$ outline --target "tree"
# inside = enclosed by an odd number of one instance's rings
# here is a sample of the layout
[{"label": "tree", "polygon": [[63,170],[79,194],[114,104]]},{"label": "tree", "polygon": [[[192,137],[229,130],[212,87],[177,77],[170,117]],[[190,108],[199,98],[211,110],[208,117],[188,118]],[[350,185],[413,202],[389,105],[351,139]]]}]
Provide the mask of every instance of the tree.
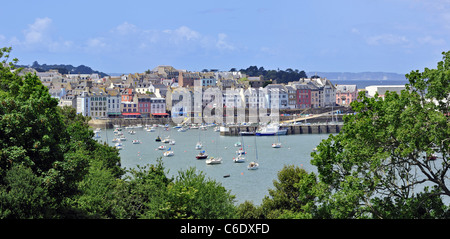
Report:
[{"label": "tree", "polygon": [[15,218],[61,218],[77,216],[85,216],[73,201],[81,193],[80,182],[91,172],[90,167],[110,171],[113,177],[117,178],[123,175],[117,150],[109,146],[99,144],[92,139],[93,133],[88,127],[86,118],[76,115],[75,110],[70,108],[59,109],[57,100],[51,97],[47,89],[36,75],[31,73],[21,74],[21,70],[14,67],[18,61],[8,62],[9,54],[12,48],[0,48],[0,55],[1,62],[0,67],[0,204],[0,217]]},{"label": "tree", "polygon": [[388,91],[383,99],[377,96],[368,99],[363,93],[359,95],[360,101],[355,101],[351,105],[356,114],[345,116],[343,130],[336,136],[331,135],[318,146],[318,151],[312,153],[312,164],[317,166],[320,181],[328,185],[327,195],[321,203],[322,217],[339,218],[397,218],[403,215],[409,218],[438,218],[447,217],[448,208],[442,204],[442,197],[448,198],[450,194],[447,177],[450,166],[449,156],[450,132],[450,123],[448,118],[450,71],[450,52],[444,53],[443,61],[438,63],[437,69],[425,69],[424,72],[414,71],[406,75],[410,82],[400,94]]}]

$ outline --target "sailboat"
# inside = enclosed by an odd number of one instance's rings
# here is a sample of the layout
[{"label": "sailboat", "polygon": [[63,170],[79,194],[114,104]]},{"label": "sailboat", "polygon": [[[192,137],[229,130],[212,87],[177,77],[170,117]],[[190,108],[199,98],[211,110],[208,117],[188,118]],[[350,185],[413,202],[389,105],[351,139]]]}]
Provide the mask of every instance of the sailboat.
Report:
[{"label": "sailboat", "polygon": [[205,161],[207,165],[208,163],[208,165],[215,164],[221,164],[222,162],[222,158],[220,157],[216,158],[212,157],[210,158]]},{"label": "sailboat", "polygon": [[256,139],[256,135],[255,137],[255,161],[250,162],[248,166],[247,167],[248,170],[255,170],[259,168],[259,163],[255,162],[258,160],[257,148]]},{"label": "sailboat", "polygon": [[[204,162],[209,165],[220,164],[222,163],[222,157],[211,157]],[[216,138],[215,142],[216,146],[216,153],[215,151],[216,155],[218,153],[217,149],[218,145],[217,147],[217,141],[218,141]]]},{"label": "sailboat", "polygon": [[197,143],[195,147],[196,150],[201,150],[202,148],[202,144],[200,140],[200,130],[199,132],[199,138]]},{"label": "sailboat", "polygon": [[[238,152],[237,150],[236,153],[239,157],[239,155],[243,155],[247,153],[246,151],[245,153],[244,138],[243,139],[241,134],[241,142],[238,143],[241,143],[242,142],[241,146],[242,146],[239,150],[238,148]],[[236,144],[235,145],[236,147]]]},{"label": "sailboat", "polygon": [[277,136],[277,141],[272,144],[272,148],[281,148],[281,144],[280,139],[278,134]]},{"label": "sailboat", "polygon": [[236,163],[244,163],[245,161],[245,156],[243,155],[238,155],[238,156],[233,158],[233,162]]}]

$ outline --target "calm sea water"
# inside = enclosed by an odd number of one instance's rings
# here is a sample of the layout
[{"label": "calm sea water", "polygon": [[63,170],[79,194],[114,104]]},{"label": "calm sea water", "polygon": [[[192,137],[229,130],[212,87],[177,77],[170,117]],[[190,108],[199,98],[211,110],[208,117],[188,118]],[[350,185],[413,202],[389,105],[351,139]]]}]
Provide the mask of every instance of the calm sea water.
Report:
[{"label": "calm sea water", "polygon": [[330,81],[334,84],[347,85],[357,85],[358,89],[363,89],[368,86],[377,85],[404,85],[410,82],[407,81],[409,80],[404,79],[406,80],[332,80]]},{"label": "calm sea water", "polygon": [[[323,134],[295,135],[279,136],[283,147],[276,149],[270,146],[279,138],[275,136],[262,136],[258,137],[252,136],[243,137],[233,136],[220,136],[219,132],[215,132],[211,126],[206,131],[197,129],[191,129],[181,133],[171,127],[169,131],[165,131],[159,128],[154,132],[148,132],[141,128],[132,129],[137,132],[134,136],[128,133],[129,129],[123,129],[123,133],[127,140],[122,142],[124,149],[120,150],[121,166],[127,168],[134,168],[138,165],[156,164],[156,160],[163,155],[163,151],[156,148],[164,144],[176,154],[172,157],[163,157],[164,164],[169,176],[176,176],[179,171],[193,167],[205,173],[206,176],[219,182],[235,196],[238,204],[248,200],[256,204],[260,204],[264,196],[268,195],[268,189],[273,187],[273,180],[277,179],[277,173],[286,165],[295,165],[303,168],[309,172],[317,170],[310,163],[312,149],[318,145],[322,139],[326,139],[329,135]],[[199,160],[195,158],[199,151],[194,148],[199,138],[209,156],[222,157],[222,164],[214,165],[206,165],[205,160]],[[233,145],[238,141],[242,141],[247,152],[246,163],[234,163],[232,159],[236,156],[238,148]],[[104,141],[108,140],[108,144],[115,145],[112,140],[115,136],[112,129],[101,131],[99,141]],[[177,142],[174,146],[160,142],[155,142],[155,138],[159,135],[163,138],[168,136]],[[256,160],[256,152],[258,156],[257,161],[260,165],[258,170],[247,170],[247,166],[250,161]],[[139,139],[142,144],[132,144],[132,139]],[[225,179],[224,175],[231,175]]]}]

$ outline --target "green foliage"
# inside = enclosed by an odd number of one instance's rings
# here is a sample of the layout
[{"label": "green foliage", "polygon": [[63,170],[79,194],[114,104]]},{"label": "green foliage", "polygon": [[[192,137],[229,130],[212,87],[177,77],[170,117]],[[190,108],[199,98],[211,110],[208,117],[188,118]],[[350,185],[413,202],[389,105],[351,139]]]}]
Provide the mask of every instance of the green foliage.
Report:
[{"label": "green foliage", "polygon": [[[329,185],[331,189],[321,203],[322,216],[333,218],[402,218],[440,218],[446,215],[441,196],[449,198],[448,180],[444,180],[450,167],[449,158],[450,124],[448,118],[448,104],[450,76],[450,52],[444,54],[444,61],[439,63],[437,69],[427,69],[422,73],[414,71],[407,75],[411,83],[399,94],[388,92],[384,98],[368,98],[361,94],[359,102],[353,102],[351,106],[358,114],[344,117],[345,123],[342,132],[323,141],[318,147],[318,152],[312,153],[312,164],[317,166],[320,180]],[[434,185],[434,192],[420,191],[428,185]],[[432,211],[425,208],[437,206]]]},{"label": "green foliage", "polygon": [[4,184],[0,186],[0,218],[21,219],[46,218],[54,214],[55,208],[53,207],[54,203],[54,199],[49,195],[41,179],[34,174],[30,168],[20,165],[16,165],[7,171],[3,179]]},{"label": "green foliage", "polygon": [[[263,76],[265,80],[271,80],[269,79],[276,80],[278,84],[279,83],[283,83],[287,84],[288,82],[297,81],[301,78],[307,78],[306,72],[297,70],[297,69],[293,70],[290,68],[286,69],[285,71],[281,70],[265,70],[263,67],[251,66],[246,69],[241,69],[240,72],[246,74],[251,77],[253,76],[257,77],[259,76]],[[265,85],[266,85],[270,82],[266,82]]]}]

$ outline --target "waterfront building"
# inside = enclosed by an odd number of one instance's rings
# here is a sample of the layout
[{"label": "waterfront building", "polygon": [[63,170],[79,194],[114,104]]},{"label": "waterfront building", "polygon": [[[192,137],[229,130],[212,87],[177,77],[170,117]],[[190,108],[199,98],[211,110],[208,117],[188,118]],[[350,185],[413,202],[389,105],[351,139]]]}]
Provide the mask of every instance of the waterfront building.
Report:
[{"label": "waterfront building", "polygon": [[146,117],[146,118],[150,117],[151,111],[151,95],[147,94],[137,94],[138,106],[139,114],[140,112],[141,117]]},{"label": "waterfront building", "polygon": [[91,105],[90,110],[90,116],[93,118],[106,118],[107,116],[107,96],[104,90],[102,89],[97,88],[93,88],[92,90],[91,88],[90,96],[91,100],[90,101]]},{"label": "waterfront building", "polygon": [[393,92],[397,92],[399,94],[402,92],[400,91],[406,89],[405,85],[376,85],[372,86],[367,86],[366,88],[368,97],[374,97],[375,94],[378,93],[379,97],[384,97],[387,91]]},{"label": "waterfront building", "polygon": [[167,117],[168,115],[168,113],[166,111],[166,99],[164,98],[150,98],[151,112],[152,117]]},{"label": "waterfront building", "polygon": [[110,118],[116,118],[121,116],[121,111],[120,107],[121,103],[121,96],[118,89],[106,89],[107,91],[107,116]]},{"label": "waterfront building", "polygon": [[285,85],[285,87],[288,93],[288,108],[291,109],[295,109],[297,104],[297,91],[293,86],[289,85]]},{"label": "waterfront building", "polygon": [[266,97],[268,98],[267,102],[270,107],[270,108],[287,109],[288,107],[288,92],[284,85],[280,84],[270,84],[265,87],[266,90],[267,88],[267,93]]},{"label": "waterfront building", "polygon": [[336,104],[343,106],[349,106],[351,102],[357,100],[358,93],[358,89],[356,85],[336,85]]},{"label": "waterfront building", "polygon": [[[297,108],[302,109],[306,109],[311,108],[312,104],[312,94],[311,96],[312,89],[316,88],[316,89],[318,88],[313,86],[315,85],[309,84],[298,84],[294,86],[296,87],[296,89],[297,103],[296,101]],[[314,93],[318,94],[318,92],[317,90]],[[315,98],[318,99],[318,97]]]}]

